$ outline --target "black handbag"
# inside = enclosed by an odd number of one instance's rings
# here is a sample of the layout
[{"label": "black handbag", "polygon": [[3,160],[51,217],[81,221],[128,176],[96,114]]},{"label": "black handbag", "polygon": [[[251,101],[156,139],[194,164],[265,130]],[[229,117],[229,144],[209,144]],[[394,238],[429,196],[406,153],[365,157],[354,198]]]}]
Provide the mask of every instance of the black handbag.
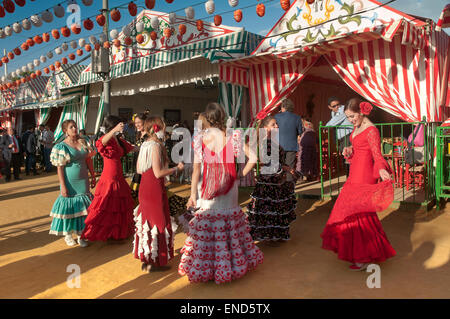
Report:
[{"label": "black handbag", "polygon": [[424,162],[424,148],[423,146],[419,147],[413,147],[414,140],[416,136],[416,134],[422,124],[419,124],[415,130],[414,129],[413,136],[411,142],[407,142],[407,148],[405,152],[405,159],[406,163],[412,166],[416,164],[423,164]]}]

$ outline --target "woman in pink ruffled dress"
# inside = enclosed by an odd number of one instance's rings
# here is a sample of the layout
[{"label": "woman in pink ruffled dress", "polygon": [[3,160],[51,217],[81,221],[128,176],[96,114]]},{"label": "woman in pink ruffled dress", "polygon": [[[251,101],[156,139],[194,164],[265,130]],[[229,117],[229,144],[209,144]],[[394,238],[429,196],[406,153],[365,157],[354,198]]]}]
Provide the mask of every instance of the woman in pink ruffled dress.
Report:
[{"label": "woman in pink ruffled dress", "polygon": [[[349,176],[334,206],[325,228],[321,236],[323,240],[322,248],[333,251],[338,254],[338,258],[352,263],[349,268],[356,271],[363,270],[371,263],[380,263],[391,257],[395,256],[395,252],[386,236],[376,212],[384,211],[392,202],[394,197],[394,192],[390,174],[390,167],[381,154],[380,134],[377,129],[367,117],[373,107],[367,102],[360,103],[360,99],[350,99],[345,108],[345,114],[354,127],[350,139],[352,146],[344,149],[343,154],[351,163]],[[382,182],[378,182],[381,178]]]}]

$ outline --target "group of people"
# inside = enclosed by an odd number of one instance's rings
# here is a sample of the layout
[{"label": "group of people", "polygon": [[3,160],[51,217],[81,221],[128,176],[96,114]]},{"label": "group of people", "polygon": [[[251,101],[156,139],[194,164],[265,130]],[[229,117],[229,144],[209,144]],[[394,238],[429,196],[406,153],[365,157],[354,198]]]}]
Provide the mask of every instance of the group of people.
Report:
[{"label": "group of people", "polygon": [[[52,164],[58,168],[61,192],[52,209],[51,234],[64,235],[67,244],[85,246],[91,241],[122,241],[133,236],[133,256],[141,262],[142,270],[166,269],[174,255],[174,242],[175,228],[181,225],[187,234],[181,253],[181,260],[178,269],[179,275],[187,275],[191,282],[204,282],[212,280],[219,284],[239,278],[262,263],[265,257],[254,241],[283,242],[290,239],[290,225],[296,218],[295,184],[301,175],[297,171],[298,136],[304,133],[301,118],[292,112],[292,102],[285,100],[281,106],[282,112],[272,117],[268,115],[261,119],[258,126],[264,134],[258,136],[257,144],[268,154],[276,151],[280,154],[275,162],[260,162],[260,172],[246,212],[241,209],[238,200],[238,174],[246,175],[252,172],[258,161],[258,155],[251,143],[242,139],[241,131],[235,129],[230,137],[226,133],[224,108],[216,103],[209,103],[199,117],[201,125],[194,135],[192,144],[193,158],[190,198],[183,204],[170,202],[164,179],[183,170],[185,164],[181,161],[169,169],[169,156],[165,146],[166,126],[162,117],[139,114],[134,121],[138,134],[136,146],[128,142],[122,136],[124,124],[119,117],[110,115],[104,120],[105,134],[95,142],[95,148],[78,135],[76,123],[70,120],[64,122],[62,128],[66,138],[53,147],[50,158]],[[376,213],[386,208],[393,200],[393,190],[390,178],[390,168],[380,153],[380,134],[367,117],[371,108],[370,104],[352,98],[344,108],[345,116],[353,126],[348,145],[341,151],[351,165],[350,173],[322,234],[324,248],[338,253],[338,258],[350,262],[350,270],[364,270],[368,263],[381,262],[396,255],[385,234]],[[138,152],[135,175],[130,188],[122,173],[121,157],[130,152]],[[104,166],[100,179],[96,182],[91,159],[96,149],[104,159]],[[235,159],[244,156],[248,159],[242,171],[236,170]],[[93,197],[88,189],[96,187]],[[273,138],[274,132],[279,136],[279,141]]]}]

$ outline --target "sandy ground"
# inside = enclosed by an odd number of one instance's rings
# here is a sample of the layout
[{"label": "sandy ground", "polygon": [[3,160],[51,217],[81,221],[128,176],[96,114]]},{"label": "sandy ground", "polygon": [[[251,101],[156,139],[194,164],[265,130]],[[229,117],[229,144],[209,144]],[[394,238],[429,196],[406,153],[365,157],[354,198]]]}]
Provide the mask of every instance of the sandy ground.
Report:
[{"label": "sandy ground", "polygon": [[[209,298],[450,298],[450,208],[439,212],[403,211],[393,207],[380,214],[385,231],[397,252],[397,256],[381,265],[381,288],[368,288],[367,281],[372,272],[349,272],[347,263],[338,260],[334,254],[321,249],[321,233],[334,203],[300,199],[297,210],[297,219],[291,226],[291,241],[274,246],[262,243],[258,244],[264,254],[264,263],[244,277],[227,284],[217,285],[213,282],[202,284],[191,284],[186,277],[181,277],[177,270],[185,234],[177,234],[175,238],[176,255],[169,270],[144,274],[140,268],[140,262],[132,257],[132,238],[123,244],[93,243],[87,248],[66,246],[63,238],[48,234],[50,222],[49,211],[59,192],[59,187],[56,174],[47,174],[5,184],[2,180],[0,188],[0,298]],[[67,271],[68,266],[74,264],[79,265],[81,271],[80,288],[69,288],[67,282],[72,273]],[[248,200],[248,192],[239,194],[242,205]],[[185,194],[186,186],[173,189]]]}]

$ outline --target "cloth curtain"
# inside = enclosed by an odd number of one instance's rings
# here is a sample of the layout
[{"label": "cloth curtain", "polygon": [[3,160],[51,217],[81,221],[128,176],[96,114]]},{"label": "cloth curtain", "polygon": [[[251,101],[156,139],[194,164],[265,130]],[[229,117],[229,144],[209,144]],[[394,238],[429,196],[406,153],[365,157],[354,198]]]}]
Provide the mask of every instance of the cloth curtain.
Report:
[{"label": "cloth curtain", "polygon": [[102,122],[104,114],[104,102],[103,93],[100,97],[99,106],[96,121],[95,128],[95,132],[93,133],[97,134],[99,132]]},{"label": "cloth curtain", "polygon": [[39,116],[38,125],[42,124],[45,125],[48,121],[50,117],[51,109],[52,108],[41,108],[41,109],[37,111],[39,111]]},{"label": "cloth curtain", "polygon": [[[82,107],[81,97],[68,101],[64,105],[63,110],[60,117],[59,122],[56,129],[54,134],[56,143],[64,136],[62,129],[62,123],[66,120],[70,119],[74,120],[77,124],[78,127],[82,121],[83,115],[81,111]],[[84,116],[85,118],[85,113]]]},{"label": "cloth curtain", "polygon": [[244,89],[242,86],[220,82],[219,83],[219,102],[225,110],[228,117],[229,118],[233,119],[233,122],[236,122],[243,104]]}]

